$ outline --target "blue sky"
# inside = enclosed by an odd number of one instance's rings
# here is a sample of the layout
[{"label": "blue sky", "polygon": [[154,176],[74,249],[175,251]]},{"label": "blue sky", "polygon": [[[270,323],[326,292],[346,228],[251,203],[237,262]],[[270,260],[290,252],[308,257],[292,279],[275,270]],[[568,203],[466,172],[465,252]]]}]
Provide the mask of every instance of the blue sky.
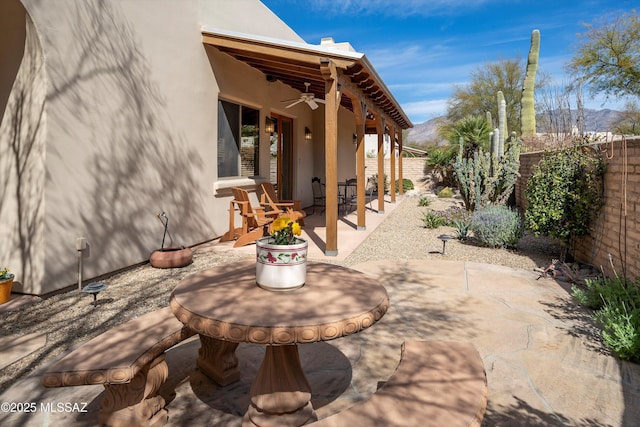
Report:
[{"label": "blue sky", "polygon": [[[551,76],[558,85],[569,80],[563,66],[573,56],[578,40],[577,34],[585,31],[584,23],[594,23],[604,14],[628,12],[640,6],[637,1],[623,0],[515,0],[509,1],[487,0],[261,0],[308,43],[319,44],[322,37],[333,37],[336,42],[349,42],[358,51],[366,55],[413,123],[417,124],[443,114],[454,86],[468,83],[472,71],[484,64],[502,59],[521,58],[525,67],[532,29],[539,29],[541,34],[539,68]],[[598,98],[592,99],[585,92],[587,108],[603,108],[622,109],[624,100]]]}]

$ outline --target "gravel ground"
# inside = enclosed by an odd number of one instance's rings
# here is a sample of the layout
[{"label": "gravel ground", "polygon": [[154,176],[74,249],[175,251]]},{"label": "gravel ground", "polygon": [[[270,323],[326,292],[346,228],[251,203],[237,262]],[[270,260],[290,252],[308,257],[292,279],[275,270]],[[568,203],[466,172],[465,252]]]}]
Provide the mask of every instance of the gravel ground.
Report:
[{"label": "gravel ground", "polygon": [[[20,379],[74,347],[125,321],[168,304],[170,293],[180,280],[191,273],[238,260],[247,256],[229,252],[220,252],[199,248],[194,251],[194,260],[190,266],[180,269],[163,270],[155,269],[146,264],[134,267],[102,280],[110,287],[99,295],[97,310],[91,303],[91,297],[73,290],[42,298],[30,298],[16,310],[1,313],[0,328],[4,336],[23,336],[29,334],[46,334],[46,344],[37,351],[7,366],[0,371],[0,393]],[[440,253],[442,246],[437,236],[441,234],[455,235],[454,229],[449,227],[429,229],[423,227],[422,218],[426,210],[444,210],[461,202],[455,199],[440,200],[434,197],[429,207],[417,207],[418,198],[407,194],[404,199],[385,220],[342,264],[348,266],[371,260],[441,259],[483,262],[530,270],[550,263],[552,258],[557,258],[562,246],[544,239],[527,236],[522,239],[517,250],[493,249],[480,247],[472,239],[465,242],[452,240],[447,243],[445,257]]]},{"label": "gravel ground", "polygon": [[374,232],[367,238],[360,247],[345,259],[344,265],[349,266],[371,260],[396,259],[404,260],[411,259],[438,259],[461,260],[487,263],[531,270],[535,268],[549,265],[553,259],[559,259],[562,249],[561,244],[550,239],[525,235],[520,241],[516,249],[496,249],[483,247],[473,238],[463,241],[455,239],[446,243],[446,256],[442,256],[442,242],[436,237],[445,234],[455,237],[457,233],[453,227],[440,227],[436,229],[424,228],[422,218],[427,210],[442,211],[454,206],[464,206],[460,199],[439,199],[434,196],[429,196],[431,201],[428,207],[418,207],[418,198],[420,193],[408,193],[405,198]]}]

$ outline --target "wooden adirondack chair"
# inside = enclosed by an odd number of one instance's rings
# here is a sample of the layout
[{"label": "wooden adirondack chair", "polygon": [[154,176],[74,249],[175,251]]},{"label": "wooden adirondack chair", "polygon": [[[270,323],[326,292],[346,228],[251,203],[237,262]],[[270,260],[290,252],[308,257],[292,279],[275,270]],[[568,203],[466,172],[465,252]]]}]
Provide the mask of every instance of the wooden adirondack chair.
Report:
[{"label": "wooden adirondack chair", "polygon": [[[239,188],[232,188],[234,199],[230,202],[229,213],[229,230],[221,238],[221,242],[237,239],[233,247],[240,247],[256,241],[258,239],[268,234],[267,227],[277,217],[284,212],[281,210],[273,210],[268,212],[262,207],[252,207],[249,198],[249,194],[246,190]],[[242,221],[242,227],[235,227],[235,211],[239,211]]]},{"label": "wooden adirondack chair", "polygon": [[303,226],[304,222],[303,218],[307,215],[305,211],[301,209],[300,200],[279,200],[273,184],[270,182],[262,182],[261,187],[262,193],[260,197],[261,204],[265,209],[269,207],[268,212],[275,210],[284,210],[287,217]]}]

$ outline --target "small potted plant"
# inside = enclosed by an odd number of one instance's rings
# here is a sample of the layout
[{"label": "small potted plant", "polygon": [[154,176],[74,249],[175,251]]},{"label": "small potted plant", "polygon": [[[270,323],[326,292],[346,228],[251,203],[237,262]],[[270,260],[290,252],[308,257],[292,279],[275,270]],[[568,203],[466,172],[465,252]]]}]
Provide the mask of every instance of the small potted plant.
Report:
[{"label": "small potted plant", "polygon": [[306,265],[308,242],[300,238],[301,228],[298,222],[284,216],[274,220],[269,229],[270,235],[256,240],[256,281],[259,286],[271,290],[289,290],[298,288],[304,285],[306,280]]},{"label": "small potted plant", "polygon": [[156,216],[164,226],[164,231],[162,241],[161,248],[152,252],[150,256],[150,264],[156,268],[174,268],[183,267],[192,263],[193,253],[192,249],[182,246],[171,246],[165,247],[165,241],[168,234],[172,243],[173,239],[168,230],[168,225],[169,219],[165,212],[160,213],[156,214]]},{"label": "small potted plant", "polygon": [[15,276],[11,273],[9,273],[9,269],[6,267],[2,268],[4,269],[0,269],[0,304],[3,304],[9,301],[11,296],[12,284]]}]

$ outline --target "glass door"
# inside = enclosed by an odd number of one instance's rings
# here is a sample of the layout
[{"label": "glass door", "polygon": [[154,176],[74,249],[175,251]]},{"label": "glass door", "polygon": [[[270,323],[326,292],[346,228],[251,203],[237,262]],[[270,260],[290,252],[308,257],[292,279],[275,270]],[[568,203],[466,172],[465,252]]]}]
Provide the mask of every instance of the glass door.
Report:
[{"label": "glass door", "polygon": [[274,132],[271,137],[271,160],[270,181],[277,186],[278,197],[283,200],[292,199],[293,191],[292,185],[293,169],[293,119],[277,115],[271,115],[274,122]]}]

